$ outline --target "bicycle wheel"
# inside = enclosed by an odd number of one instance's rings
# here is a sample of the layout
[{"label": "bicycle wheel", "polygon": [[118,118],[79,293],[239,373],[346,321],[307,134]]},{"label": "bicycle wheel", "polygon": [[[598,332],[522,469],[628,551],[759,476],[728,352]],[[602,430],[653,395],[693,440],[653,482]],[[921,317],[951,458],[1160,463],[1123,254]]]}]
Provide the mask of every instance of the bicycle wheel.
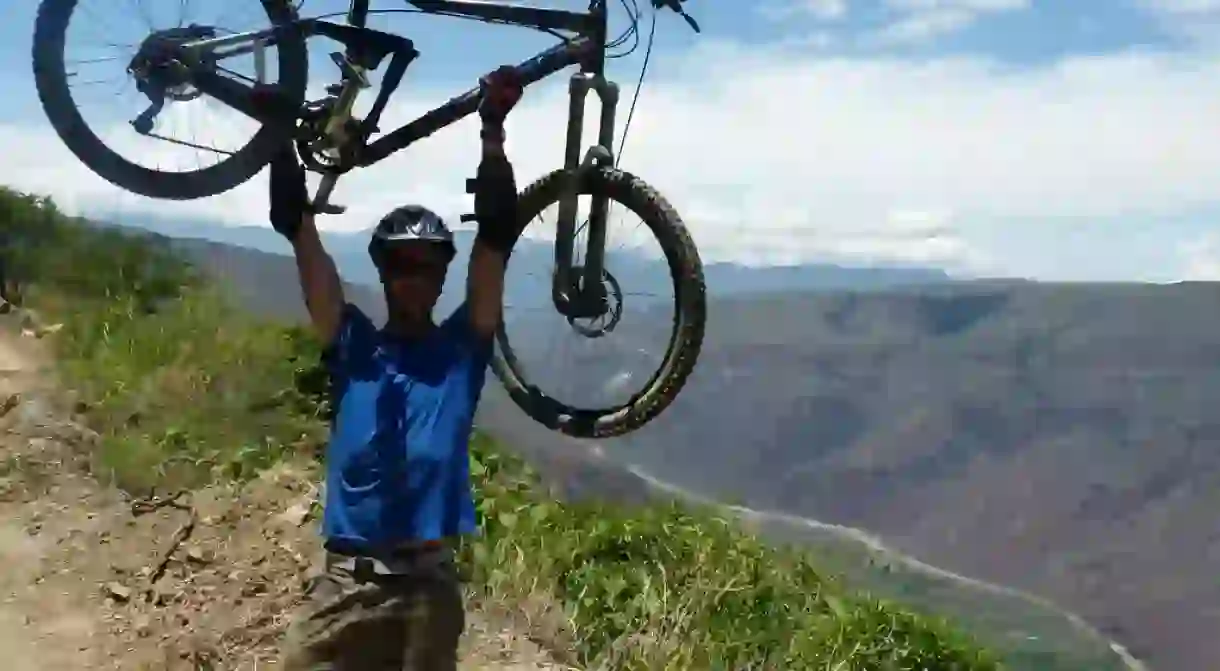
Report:
[{"label": "bicycle wheel", "polygon": [[[551,429],[579,438],[605,438],[634,431],[658,416],[675,400],[696,364],[702,344],[706,319],[706,295],[702,264],[693,240],[678,214],[662,195],[639,178],[618,169],[598,168],[587,172],[578,188],[578,195],[603,195],[639,217],[660,246],[668,279],[674,290],[674,312],[663,357],[641,389],[624,401],[591,408],[576,407],[545,393],[528,379],[523,366],[509,341],[503,319],[497,334],[497,347],[491,363],[494,372],[516,405],[536,421]],[[520,198],[520,213],[531,223],[549,206],[557,204],[564,190],[566,177],[562,171],[556,171],[538,180],[525,189]],[[612,293],[620,293],[618,283],[607,264],[606,278]],[[622,319],[622,308],[620,304],[613,320]],[[509,263],[521,260],[515,253]]]},{"label": "bicycle wheel", "polygon": [[[220,152],[228,157],[212,165],[193,170],[171,171],[149,168],[131,161],[106,144],[85,121],[70,88],[70,80],[77,74],[65,56],[68,30],[74,14],[78,13],[77,22],[101,21],[96,12],[84,12],[89,18],[80,16],[78,0],[42,0],[37,13],[32,50],[32,62],[36,86],[42,107],[56,133],[75,156],[100,177],[126,190],[152,198],[182,200],[212,196],[229,190],[248,180],[266,165],[275,151],[278,140],[274,129],[262,125],[246,143],[237,150]],[[303,102],[307,80],[307,60],[304,40],[298,36],[287,36],[277,42],[275,49],[278,66],[278,85],[284,94]],[[296,11],[288,0],[262,0],[261,6],[274,26],[296,19]],[[102,13],[109,19],[132,11],[129,6]],[[122,61],[121,55],[109,60]],[[136,54],[133,48],[127,59]],[[116,49],[122,45],[108,44]]]}]

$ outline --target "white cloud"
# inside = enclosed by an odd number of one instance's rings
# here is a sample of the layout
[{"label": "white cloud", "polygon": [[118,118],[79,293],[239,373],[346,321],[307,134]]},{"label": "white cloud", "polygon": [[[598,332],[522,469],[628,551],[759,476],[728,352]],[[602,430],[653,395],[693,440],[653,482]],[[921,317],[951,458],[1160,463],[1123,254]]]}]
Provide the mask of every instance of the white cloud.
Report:
[{"label": "white cloud", "polygon": [[988,254],[970,245],[956,228],[951,213],[911,210],[896,210],[889,213],[882,223],[870,227],[864,226],[847,231],[835,232],[818,243],[814,242],[822,256],[837,259],[870,258],[941,267],[951,270],[967,269],[977,271],[995,270],[995,262]]},{"label": "white cloud", "polygon": [[1206,281],[1220,281],[1220,237],[1213,233],[1208,233],[1181,243],[1176,247],[1181,263],[1181,267],[1178,275],[1183,280]]},{"label": "white cloud", "polygon": [[1171,35],[1191,43],[1196,46],[1214,50],[1220,47],[1220,0],[1135,0],[1161,28]]},{"label": "white cloud", "polygon": [[848,8],[847,0],[802,0],[801,5],[805,12],[817,18],[824,20],[834,20],[843,18],[847,14]]},{"label": "white cloud", "polygon": [[911,11],[952,9],[960,9],[975,12],[997,12],[1029,8],[1032,0],[886,0],[885,4],[892,9]]},{"label": "white cloud", "polygon": [[836,21],[845,18],[848,13],[849,7],[848,0],[785,0],[780,4],[765,4],[759,6],[759,12],[766,18],[776,21],[786,21],[798,16],[808,16],[820,21]]},{"label": "white cloud", "polygon": [[1154,11],[1172,15],[1194,15],[1220,12],[1220,0],[1140,0],[1140,5]]},{"label": "white cloud", "polygon": [[914,12],[892,22],[872,33],[864,42],[885,46],[922,44],[942,36],[958,32],[973,23],[976,17],[974,12],[958,8],[946,8]]},{"label": "white cloud", "polygon": [[[1038,69],[1016,70],[969,57],[911,63],[891,58],[825,59],[798,50],[708,42],[685,58],[657,60],[633,123],[623,165],[660,189],[683,215],[706,259],[773,263],[829,257],[868,260],[921,260],[1016,275],[1060,252],[1056,231],[1072,228],[1073,238],[1122,248],[1121,231],[1106,228],[1116,218],[1157,220],[1220,204],[1214,185],[1220,162],[1213,137],[1220,114],[1220,59],[1204,55],[1129,54],[1074,59]],[[257,223],[266,211],[264,176],[219,197],[184,203],[146,200],[118,192],[80,166],[43,124],[0,127],[6,159],[0,166],[0,182],[53,194],[71,208],[149,210],[172,216],[210,216],[233,223]],[[374,167],[355,172],[341,180],[337,200],[352,207],[348,214],[322,221],[331,229],[363,229],[385,209],[410,199],[452,212],[470,207],[462,185],[477,163],[476,127],[467,120]],[[510,148],[522,186],[561,164],[565,105],[562,80],[531,91],[510,123]],[[383,126],[388,128],[447,98],[450,88],[415,91],[392,109]],[[1037,263],[1008,249],[986,246],[996,230],[1044,239],[1027,247],[1042,256]]]},{"label": "white cloud", "polygon": [[896,18],[867,37],[863,40],[874,45],[891,46],[922,44],[947,35],[959,32],[972,25],[984,15],[1024,10],[1030,8],[1030,0],[885,0],[885,6],[896,14]]}]

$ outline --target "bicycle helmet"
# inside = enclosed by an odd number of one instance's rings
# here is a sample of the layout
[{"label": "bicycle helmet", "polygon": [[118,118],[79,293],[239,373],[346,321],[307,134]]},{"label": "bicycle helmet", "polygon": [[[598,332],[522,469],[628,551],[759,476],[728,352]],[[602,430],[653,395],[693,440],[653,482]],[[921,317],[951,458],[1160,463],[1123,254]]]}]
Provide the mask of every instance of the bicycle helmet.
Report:
[{"label": "bicycle helmet", "polygon": [[412,204],[399,207],[384,216],[374,229],[369,246],[369,253],[374,263],[378,263],[382,250],[397,243],[414,242],[427,242],[440,245],[445,252],[447,262],[457,254],[452,233],[440,216],[426,207]]}]

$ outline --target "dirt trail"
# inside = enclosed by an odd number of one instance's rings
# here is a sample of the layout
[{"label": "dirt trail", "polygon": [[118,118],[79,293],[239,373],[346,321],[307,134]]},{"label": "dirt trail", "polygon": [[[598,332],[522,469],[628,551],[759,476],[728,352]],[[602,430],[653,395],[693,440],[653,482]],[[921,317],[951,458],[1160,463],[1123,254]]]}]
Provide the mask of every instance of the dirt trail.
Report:
[{"label": "dirt trail", "polygon": [[[93,624],[79,609],[80,602],[66,586],[63,574],[47,575],[47,559],[60,551],[62,526],[72,515],[57,516],[49,529],[46,524],[46,514],[66,492],[62,486],[50,488],[44,475],[60,461],[46,451],[47,440],[39,429],[47,428],[38,419],[39,376],[32,352],[17,348],[10,332],[0,334],[0,464],[0,594],[0,660],[20,671],[40,669],[54,670],[87,668]],[[71,482],[76,475],[63,472],[63,482]],[[50,498],[38,500],[41,493],[54,493]]]},{"label": "dirt trail", "polygon": [[[153,501],[130,501],[118,492],[99,486],[89,473],[87,456],[99,437],[73,420],[45,372],[38,340],[17,335],[12,317],[0,318],[0,659],[8,671],[74,671],[104,669],[217,669],[230,670],[275,668],[279,639],[316,555],[317,542],[312,517],[317,490],[301,470],[282,465],[241,489],[222,485]],[[563,669],[523,635],[473,612],[464,642],[464,669],[514,671]]]}]

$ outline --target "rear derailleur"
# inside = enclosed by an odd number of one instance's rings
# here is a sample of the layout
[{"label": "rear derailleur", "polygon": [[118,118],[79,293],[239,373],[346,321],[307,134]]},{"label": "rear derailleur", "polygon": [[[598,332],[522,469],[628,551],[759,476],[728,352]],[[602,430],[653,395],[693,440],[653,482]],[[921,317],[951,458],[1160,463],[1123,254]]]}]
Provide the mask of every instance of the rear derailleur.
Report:
[{"label": "rear derailleur", "polygon": [[200,97],[203,93],[191,84],[191,68],[200,66],[215,67],[215,62],[189,64],[179,59],[178,45],[196,40],[209,39],[216,36],[215,28],[193,24],[185,27],[154,31],[141,43],[136,53],[129,62],[126,70],[135,80],[137,90],[149,100],[149,106],[130,123],[139,134],[165,139],[153,133],[156,118],[163,109],[167,99],[178,102],[187,102]]}]

